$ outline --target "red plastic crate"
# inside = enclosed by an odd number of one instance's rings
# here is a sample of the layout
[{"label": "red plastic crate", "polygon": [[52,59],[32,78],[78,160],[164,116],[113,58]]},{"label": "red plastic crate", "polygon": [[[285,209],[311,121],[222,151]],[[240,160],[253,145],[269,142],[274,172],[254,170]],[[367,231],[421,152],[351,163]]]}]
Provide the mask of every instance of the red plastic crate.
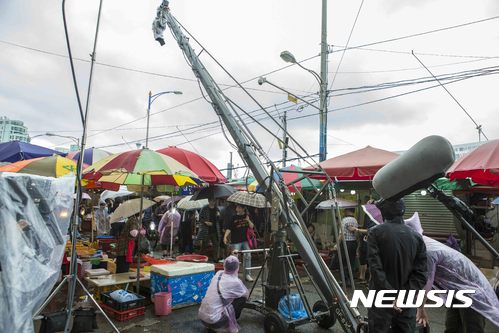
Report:
[{"label": "red plastic crate", "polygon": [[101,308],[112,318],[118,321],[126,321],[136,317],[141,316],[145,314],[145,307],[134,308],[129,310],[123,311],[118,311],[107,305],[103,303],[100,303]]}]

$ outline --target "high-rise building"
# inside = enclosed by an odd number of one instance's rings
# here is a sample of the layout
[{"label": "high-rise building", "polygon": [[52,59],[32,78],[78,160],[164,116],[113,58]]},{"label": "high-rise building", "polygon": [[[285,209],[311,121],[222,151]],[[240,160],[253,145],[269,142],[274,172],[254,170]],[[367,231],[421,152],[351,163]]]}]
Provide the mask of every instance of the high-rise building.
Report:
[{"label": "high-rise building", "polygon": [[22,121],[16,120],[12,120],[4,116],[0,116],[0,142],[18,141],[29,142],[29,137],[27,128]]},{"label": "high-rise building", "polygon": [[487,141],[482,141],[480,142],[474,142],[461,144],[453,145],[454,150],[456,158],[456,160],[460,158],[466,154],[470,152],[481,145],[487,143]]}]

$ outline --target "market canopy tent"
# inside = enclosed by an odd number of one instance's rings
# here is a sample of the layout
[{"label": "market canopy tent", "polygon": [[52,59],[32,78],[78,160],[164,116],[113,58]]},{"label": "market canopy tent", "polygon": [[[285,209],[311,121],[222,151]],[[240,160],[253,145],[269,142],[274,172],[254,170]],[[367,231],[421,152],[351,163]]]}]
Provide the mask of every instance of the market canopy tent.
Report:
[{"label": "market canopy tent", "polygon": [[22,160],[26,160],[40,157],[44,157],[51,156],[55,154],[63,156],[67,156],[64,153],[50,149],[40,146],[24,142],[18,141],[11,141],[4,143],[0,143],[0,162],[16,162]]},{"label": "market canopy tent", "polygon": [[494,186],[499,186],[499,139],[495,140],[492,140],[478,147],[455,162],[446,173],[451,180],[471,178],[473,182],[481,185]]},{"label": "market canopy tent", "polygon": [[227,180],[214,164],[202,156],[193,152],[173,146],[169,146],[171,147],[164,148],[156,151],[162,154],[166,155],[186,166],[196,174],[204,181],[211,184],[223,183],[227,183]]},{"label": "market canopy tent", "polygon": [[[312,190],[321,188],[322,184],[320,180],[304,177],[304,174],[299,172],[303,170],[301,167],[293,165],[289,165],[291,166],[280,169],[279,173],[288,189],[292,193],[296,193],[297,191],[308,190]],[[248,185],[248,191],[253,192],[260,192],[260,184],[256,180]],[[279,176],[274,172],[274,179],[279,182]]]},{"label": "market canopy tent", "polygon": [[398,154],[388,151],[368,146],[365,148],[332,158],[322,162],[318,163],[331,178],[336,178],[339,180],[372,180],[377,171],[390,162],[399,156]]}]

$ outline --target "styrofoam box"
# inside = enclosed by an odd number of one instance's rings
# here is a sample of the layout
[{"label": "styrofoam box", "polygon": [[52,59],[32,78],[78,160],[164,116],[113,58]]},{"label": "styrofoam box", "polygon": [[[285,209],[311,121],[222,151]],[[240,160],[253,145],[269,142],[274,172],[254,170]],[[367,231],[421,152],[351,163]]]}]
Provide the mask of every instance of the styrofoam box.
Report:
[{"label": "styrofoam box", "polygon": [[177,262],[172,264],[158,265],[151,266],[151,296],[159,292],[170,292],[172,295],[172,304],[173,308],[193,304],[200,303],[204,297],[211,281],[214,275],[214,264],[205,263],[181,262]]}]

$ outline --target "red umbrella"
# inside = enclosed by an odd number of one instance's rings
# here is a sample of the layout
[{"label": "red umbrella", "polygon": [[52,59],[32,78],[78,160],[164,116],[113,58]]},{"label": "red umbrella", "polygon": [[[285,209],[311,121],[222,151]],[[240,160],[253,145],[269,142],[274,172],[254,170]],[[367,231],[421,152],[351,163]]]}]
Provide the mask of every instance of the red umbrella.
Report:
[{"label": "red umbrella", "polygon": [[336,177],[340,180],[371,180],[379,169],[399,156],[398,154],[384,150],[367,146],[365,148],[332,158],[320,163],[320,165],[330,177]]},{"label": "red umbrella", "polygon": [[499,139],[488,142],[478,147],[455,162],[447,172],[448,177],[452,180],[459,179],[471,178],[472,181],[478,184],[492,186],[499,186]]},{"label": "red umbrella", "polygon": [[212,163],[205,158],[197,154],[190,151],[173,146],[169,146],[171,147],[164,148],[156,151],[158,152],[171,157],[186,166],[199,176],[202,180],[206,182],[211,184],[220,183],[226,183],[227,179],[223,175]]}]

